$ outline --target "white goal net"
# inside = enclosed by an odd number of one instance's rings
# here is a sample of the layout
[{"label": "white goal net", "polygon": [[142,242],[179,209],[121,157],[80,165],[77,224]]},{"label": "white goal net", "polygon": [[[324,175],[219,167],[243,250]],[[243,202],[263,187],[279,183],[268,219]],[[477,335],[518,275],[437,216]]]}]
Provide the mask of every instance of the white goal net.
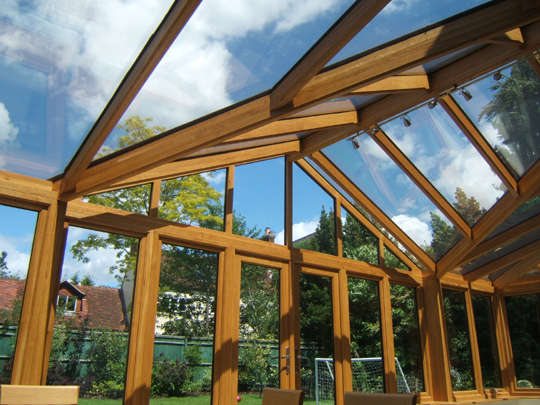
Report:
[{"label": "white goal net", "polygon": [[[382,357],[375,357],[373,358],[356,358],[352,359],[353,391],[373,392],[375,393],[384,391],[384,375]],[[329,358],[315,358],[315,395],[317,405],[334,405],[334,366],[333,359]],[[410,389],[398,359],[395,358],[396,365],[398,393],[411,393]]]}]

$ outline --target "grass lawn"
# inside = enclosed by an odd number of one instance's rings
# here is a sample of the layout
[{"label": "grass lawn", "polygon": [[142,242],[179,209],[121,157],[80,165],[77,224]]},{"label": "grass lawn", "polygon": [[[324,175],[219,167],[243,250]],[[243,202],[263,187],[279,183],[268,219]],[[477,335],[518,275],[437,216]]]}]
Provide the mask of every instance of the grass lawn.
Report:
[{"label": "grass lawn", "polygon": [[[210,405],[210,395],[202,395],[197,397],[193,396],[177,398],[150,398],[150,405]],[[79,405],[121,405],[123,400],[99,399],[95,399],[79,398]],[[258,394],[241,394],[242,399],[239,405],[260,405],[262,401]]]}]

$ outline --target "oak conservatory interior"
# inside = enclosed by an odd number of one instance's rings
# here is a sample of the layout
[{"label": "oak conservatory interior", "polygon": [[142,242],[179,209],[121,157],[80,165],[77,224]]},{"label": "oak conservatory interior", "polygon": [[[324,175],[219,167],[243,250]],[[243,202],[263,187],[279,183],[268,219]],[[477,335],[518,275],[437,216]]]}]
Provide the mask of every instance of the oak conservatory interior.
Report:
[{"label": "oak conservatory interior", "polygon": [[212,404],[259,403],[263,387],[305,390],[305,403],[344,405],[344,392],[418,393],[419,403],[508,401],[508,405],[540,402],[540,0],[309,0],[287,1],[153,0],[7,0],[0,3],[0,382],[15,385],[80,385],[80,403],[98,405],[106,398],[130,403]]}]

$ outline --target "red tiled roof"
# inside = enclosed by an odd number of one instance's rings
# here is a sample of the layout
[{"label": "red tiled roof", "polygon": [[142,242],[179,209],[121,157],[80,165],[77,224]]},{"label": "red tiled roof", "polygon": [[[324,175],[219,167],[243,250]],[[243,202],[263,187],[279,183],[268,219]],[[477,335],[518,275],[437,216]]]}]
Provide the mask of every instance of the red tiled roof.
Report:
[{"label": "red tiled roof", "polygon": [[17,298],[22,299],[25,286],[26,280],[0,279],[0,309],[11,309],[13,299]]}]

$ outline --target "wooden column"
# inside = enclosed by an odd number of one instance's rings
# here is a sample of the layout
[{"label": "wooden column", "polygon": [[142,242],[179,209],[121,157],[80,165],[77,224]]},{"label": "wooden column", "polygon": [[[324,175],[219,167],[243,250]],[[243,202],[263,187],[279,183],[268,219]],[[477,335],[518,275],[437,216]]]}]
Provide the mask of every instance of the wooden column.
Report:
[{"label": "wooden column", "polygon": [[385,392],[388,393],[397,394],[397,384],[394,343],[392,317],[391,308],[391,300],[389,279],[386,275],[379,283],[379,288],[381,320],[381,330],[383,350],[384,377],[385,381]]},{"label": "wooden column", "polygon": [[348,276],[345,269],[341,268],[339,272],[339,290],[340,298],[341,316],[342,348],[343,378],[343,386],[344,392],[353,391],[352,371],[351,350],[350,321],[348,286]]},{"label": "wooden column", "polygon": [[430,380],[430,384],[426,387],[426,391],[432,397],[434,401],[453,401],[452,389],[450,375],[446,335],[442,294],[440,281],[432,274],[424,277],[421,289],[423,298],[423,315],[420,327],[428,349],[423,355],[429,356],[429,367],[425,370],[425,374],[429,374],[430,379],[426,378],[426,383]]},{"label": "wooden column", "polygon": [[147,405],[150,398],[150,390],[156,318],[157,305],[161,259],[161,241],[158,234],[152,230],[148,235],[140,240],[140,245],[137,269],[135,277],[135,286],[132,313],[127,367],[126,376],[124,405]]},{"label": "wooden column", "polygon": [[22,308],[12,374],[11,384],[24,385],[45,385],[50,351],[50,344],[54,322],[57,294],[59,286],[65,243],[65,237],[64,222],[67,204],[63,202],[57,202],[40,211],[38,218],[26,284],[25,295]]},{"label": "wooden column", "polygon": [[232,233],[233,225],[233,206],[234,188],[235,166],[229,166],[227,170],[226,194],[225,201],[225,218],[224,231],[230,234]]},{"label": "wooden column", "polygon": [[515,392],[517,385],[512,350],[510,337],[504,297],[501,292],[496,290],[495,294],[493,297],[493,313],[496,336],[501,372],[501,376],[504,388],[511,393]]}]

